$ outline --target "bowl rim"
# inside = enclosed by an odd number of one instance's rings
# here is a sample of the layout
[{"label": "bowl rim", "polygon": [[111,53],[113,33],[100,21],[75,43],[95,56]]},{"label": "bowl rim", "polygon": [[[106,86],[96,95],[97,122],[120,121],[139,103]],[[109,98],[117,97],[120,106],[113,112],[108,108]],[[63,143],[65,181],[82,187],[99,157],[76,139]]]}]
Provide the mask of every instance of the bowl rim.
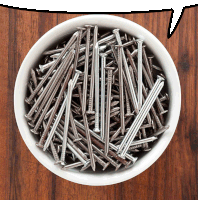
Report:
[{"label": "bowl rim", "polygon": [[[159,40],[150,32],[141,26],[127,19],[110,15],[97,14],[93,15],[89,15],[81,16],[68,20],[57,25],[44,34],[32,47],[24,59],[17,74],[14,91],[14,109],[17,125],[20,133],[26,145],[37,160],[49,170],[60,177],[73,182],[86,185],[97,186],[116,184],[130,179],[140,174],[152,165],[161,155],[165,150],[170,142],[174,134],[179,118],[181,106],[181,90],[180,83],[177,71],[173,61],[168,52]],[[43,157],[44,153],[32,142],[33,136],[31,136],[27,123],[23,114],[25,110],[24,95],[24,89],[26,86],[24,74],[28,75],[28,67],[37,55],[37,51],[41,51],[41,45],[45,46],[49,39],[55,35],[61,36],[62,32],[66,30],[68,31],[66,35],[72,33],[74,28],[80,25],[82,26],[86,24],[98,24],[99,26],[108,27],[109,23],[111,23],[111,27],[118,28],[127,32],[138,34],[138,37],[144,40],[146,44],[151,48],[160,60],[159,59],[167,77],[167,81],[174,84],[169,89],[170,95],[172,95],[172,101],[170,101],[172,115],[168,116],[167,123],[170,127],[161,137],[160,139],[153,149],[144,156],[144,160],[140,162],[139,161],[132,167],[126,170],[122,170],[115,173],[94,174],[83,173],[79,173],[73,170],[64,171],[50,163],[50,156]],[[152,48],[154,43],[156,48],[152,49]],[[21,87],[22,82],[24,86]],[[164,67],[166,62],[166,68]]]}]

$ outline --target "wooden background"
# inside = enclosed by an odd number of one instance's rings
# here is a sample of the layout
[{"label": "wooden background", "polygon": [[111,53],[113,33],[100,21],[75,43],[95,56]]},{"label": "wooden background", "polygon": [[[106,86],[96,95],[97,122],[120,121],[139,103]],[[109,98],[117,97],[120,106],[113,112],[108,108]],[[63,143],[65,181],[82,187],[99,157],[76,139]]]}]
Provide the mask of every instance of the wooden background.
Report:
[{"label": "wooden background", "polygon": [[144,199],[170,200],[175,199],[182,200],[198,199],[197,187],[198,155],[197,135],[198,129],[197,105],[198,95],[197,91],[198,85],[198,25],[198,7],[190,8],[186,9],[178,27],[173,36],[167,40],[167,31],[170,18],[172,12],[158,12],[142,14],[119,14],[119,16],[126,18],[139,24],[147,29],[157,37],[167,49],[174,61],[178,71],[181,83],[182,93],[182,103],[181,114],[178,126],[174,136],[169,146],[160,158],[148,169],[137,177],[122,183],[110,186],[96,187],[84,186],[70,182],[58,177],[49,171],[38,162],[30,152],[23,141],[16,124],[13,105],[13,96],[15,80],[20,66],[27,53],[32,46],[43,34],[56,25],[64,21],[80,15],[72,14],[63,14],[36,12],[18,10],[0,7],[0,104],[0,164],[0,199],[22,200],[23,199],[68,199],[75,200],[100,199],[104,200],[109,199],[113,200],[122,199]]}]

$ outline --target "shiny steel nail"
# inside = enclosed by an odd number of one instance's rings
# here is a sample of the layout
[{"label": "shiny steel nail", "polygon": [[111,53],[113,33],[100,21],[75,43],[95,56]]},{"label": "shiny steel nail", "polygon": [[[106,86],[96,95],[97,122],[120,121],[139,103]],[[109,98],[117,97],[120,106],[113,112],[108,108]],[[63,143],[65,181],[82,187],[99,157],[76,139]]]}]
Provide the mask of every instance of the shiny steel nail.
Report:
[{"label": "shiny steel nail", "polygon": [[95,62],[94,66],[95,72],[95,126],[94,130],[97,134],[98,133],[100,132],[99,125],[99,47],[97,42],[94,49],[95,52],[94,53],[95,57],[94,62]]},{"label": "shiny steel nail", "polygon": [[[148,83],[150,89],[152,89],[153,85],[153,83],[152,79],[150,79],[149,75],[146,70],[144,66],[142,64],[143,73]],[[156,101],[158,109],[159,109],[160,113],[160,115],[162,115],[166,113],[167,112],[169,111],[165,110],[164,109],[158,97],[157,97]]]},{"label": "shiny steel nail", "polygon": [[153,135],[153,136],[157,136],[165,132],[170,126],[168,125],[166,126],[164,126],[157,130]]},{"label": "shiny steel nail", "polygon": [[143,146],[143,144],[139,144],[139,145],[130,146],[129,149],[129,151],[140,148],[144,147]]},{"label": "shiny steel nail", "polygon": [[[141,110],[135,119],[129,130],[126,135],[121,144],[125,144],[124,148],[119,148],[118,152],[120,157],[124,158],[128,149],[134,138],[142,123],[149,111],[153,104],[160,92],[164,85],[163,79],[159,78],[158,79],[154,85],[153,89],[150,92],[144,104],[141,109]],[[125,139],[125,138],[129,140],[127,142]],[[126,145],[125,143],[126,141]]]},{"label": "shiny steel nail", "polygon": [[[138,103],[136,98],[134,89],[131,78],[128,65],[127,62],[123,48],[122,49],[122,57],[124,65],[125,72],[126,74],[127,82],[129,86],[130,92],[130,97],[131,97],[134,104],[134,109],[135,107],[136,112],[138,112]],[[122,45],[121,39],[120,38],[119,29],[114,29],[113,32],[114,33],[116,38],[119,45]]]},{"label": "shiny steel nail", "polygon": [[[114,46],[117,40],[112,40],[111,42],[107,43],[107,46],[111,46],[111,49],[105,52],[107,55],[111,54],[112,52],[117,62],[117,57],[116,53],[115,46]],[[126,47],[134,43],[134,41],[130,41],[128,42],[123,44],[123,47]],[[122,36],[121,39],[122,41]]]},{"label": "shiny steel nail", "polygon": [[143,40],[141,39],[137,39],[139,40],[136,40],[138,44],[138,107],[140,111],[142,104],[142,46]]},{"label": "shiny steel nail", "polygon": [[73,169],[71,168],[76,168],[83,165],[83,163],[81,162],[77,162],[75,163],[69,164],[62,167],[62,170]]},{"label": "shiny steel nail", "polygon": [[102,139],[104,139],[105,131],[105,71],[106,61],[106,57],[107,55],[103,53],[104,54],[100,54],[101,58],[101,102],[100,106],[101,106],[100,110],[101,114],[101,120],[100,118],[101,123],[100,128],[100,135]]},{"label": "shiny steel nail", "polygon": [[115,171],[117,171],[119,169],[122,164],[123,163],[117,163],[112,159],[108,156],[107,156],[98,148],[94,145],[93,144],[93,149],[100,155],[108,161],[116,168]]},{"label": "shiny steel nail", "polygon": [[50,143],[51,150],[55,161],[54,165],[55,163],[55,165],[60,164],[60,162],[58,154],[56,150],[52,141]]},{"label": "shiny steel nail", "polygon": [[[137,79],[138,75],[137,69],[134,62],[133,58],[130,56],[130,52],[128,51],[127,50],[127,55],[129,59],[131,65],[134,71],[136,77]],[[158,127],[162,127],[162,125],[160,121],[158,116],[157,115],[155,110],[152,106],[151,108],[151,111],[153,114],[158,125]],[[151,90],[152,88],[152,84],[145,69],[143,65],[142,64],[143,69],[143,73],[147,81],[150,88]],[[142,89],[144,97],[147,98],[148,94],[147,96],[147,93],[146,89],[143,83],[142,85]]]},{"label": "shiny steel nail", "polygon": [[55,103],[54,108],[51,114],[46,127],[40,139],[39,143],[36,144],[38,147],[43,148],[43,144],[45,139],[47,136],[47,134],[50,128],[51,124],[54,119],[56,112],[59,106],[63,96],[63,94],[66,88],[73,70],[71,66],[71,68],[69,70],[67,75],[65,79],[62,87],[57,99]]},{"label": "shiny steel nail", "polygon": [[150,137],[136,141],[133,141],[130,146],[133,146],[146,143],[148,142],[152,142],[156,140],[158,138],[154,136],[153,136],[151,137]]},{"label": "shiny steel nail", "polygon": [[[116,153],[110,150],[108,151],[110,152],[108,152],[110,156],[112,156],[126,166],[127,164],[128,166],[128,162],[124,159],[120,158]],[[92,137],[91,138],[92,142],[98,146],[98,147],[103,149],[104,151],[105,147],[101,142],[100,142],[96,139]],[[78,131],[84,136],[86,136],[85,132],[80,128],[77,128]],[[98,136],[100,139],[101,140],[100,136]],[[93,133],[95,134],[94,131]],[[90,131],[91,133],[91,130]]]},{"label": "shiny steel nail", "polygon": [[[133,157],[132,155],[126,153],[126,158],[133,162],[134,164],[136,162],[138,158],[137,157]],[[112,149],[116,151],[118,151],[118,147],[111,143],[109,144]],[[128,166],[129,162],[124,163],[126,164],[122,163],[126,166]]]},{"label": "shiny steel nail", "polygon": [[[148,96],[141,109],[141,112],[139,112],[129,129],[122,142],[120,146],[119,147],[118,153],[120,153],[124,147],[125,143],[127,143],[127,142],[129,138],[130,137],[134,139],[136,132],[134,132],[136,125],[136,124],[141,123],[140,119],[144,120],[144,116],[146,112],[145,111],[146,109],[149,113],[149,108],[152,106],[153,99],[154,101],[156,95],[157,98],[158,94],[156,90],[157,88],[162,89],[158,86],[162,83],[163,84],[165,83],[161,81],[165,80],[163,78],[158,76],[158,78],[154,86],[150,92]],[[160,86],[163,87],[163,86],[164,85]],[[134,133],[133,135],[131,134]],[[155,94],[155,96],[153,95]],[[151,103],[151,106],[150,105]],[[140,125],[141,127],[141,124]]]},{"label": "shiny steel nail", "polygon": [[[50,142],[53,136],[59,122],[62,116],[65,109],[65,107],[67,102],[67,98],[66,96],[63,102],[56,118],[52,128],[47,139],[43,149],[45,151],[49,145]],[[77,71],[73,79],[73,87],[74,87],[81,72],[79,71]],[[37,145],[42,147],[42,146],[44,139],[42,139],[46,137],[46,135],[45,136],[44,133],[46,134],[47,134],[47,132],[48,130],[49,132],[49,128],[45,133],[44,131],[43,136],[42,134],[41,140]],[[48,127],[48,124],[47,125]]]},{"label": "shiny steel nail", "polygon": [[55,63],[55,59],[54,61],[52,61],[43,65],[39,65],[40,72],[44,73],[47,69],[48,69]]},{"label": "shiny steel nail", "polygon": [[111,35],[110,35],[106,37],[99,40],[98,43],[99,45],[107,42],[115,38],[115,35],[113,34]]},{"label": "shiny steel nail", "polygon": [[[97,162],[102,166],[103,166],[103,170],[104,170],[108,167],[109,163],[106,163],[96,155],[94,153],[94,157]],[[77,143],[81,148],[87,152],[89,152],[88,149],[82,142],[78,141],[77,142]],[[87,143],[87,141],[82,135],[81,137],[82,141],[85,141],[83,142]],[[69,136],[73,139],[75,139],[75,137],[71,134],[69,132]],[[92,146],[93,148],[93,143]]]},{"label": "shiny steel nail", "polygon": [[[114,141],[116,137],[120,134],[121,130],[121,127],[117,129],[117,130],[112,136],[110,140],[110,142]],[[125,126],[128,126],[126,125],[130,122],[131,118],[130,116],[129,118],[127,118],[125,122]]]},{"label": "shiny steel nail", "polygon": [[[68,141],[67,146],[74,155],[75,156],[85,165],[83,166],[87,166],[90,162],[87,158],[86,155],[82,154],[84,155],[81,154],[80,156],[79,151],[80,149],[77,150],[77,148],[74,144],[74,142],[73,144],[69,138],[68,137]],[[63,141],[63,136],[60,136],[62,135],[56,133],[60,140]],[[66,165],[64,164],[66,163],[61,161],[61,164],[64,165]]]},{"label": "shiny steel nail", "polygon": [[67,144],[68,133],[69,119],[71,104],[72,92],[73,86],[73,82],[71,79],[68,84],[67,99],[65,114],[64,132],[63,137],[62,151],[61,154],[61,164],[64,165],[65,160],[65,156]]},{"label": "shiny steel nail", "polygon": [[[102,142],[104,142],[101,138],[100,136],[90,129],[89,130],[90,134],[99,141]],[[73,121],[76,123],[77,127],[81,128],[77,130],[81,131],[80,130],[80,129],[85,130],[85,128],[79,121],[75,120]],[[110,152],[109,154],[114,157],[114,155],[116,159],[119,159],[119,161],[123,163],[123,164],[127,164],[124,162],[125,161],[121,159],[121,161],[120,158],[115,154],[113,153],[115,152],[108,151]],[[132,156],[128,154],[126,154],[126,158],[134,162],[138,159],[136,158],[135,158]],[[118,146],[117,148],[114,144],[110,143],[109,144],[110,148],[114,150],[114,151],[118,151]],[[102,146],[99,147],[104,148],[103,144]],[[98,144],[99,146],[99,143]]]},{"label": "shiny steel nail", "polygon": [[[69,138],[68,139],[68,144],[69,144],[74,148],[72,149],[76,149],[75,150],[84,160],[88,161],[89,160],[83,151],[75,145],[73,141]],[[68,132],[68,134],[69,134],[69,133]]]},{"label": "shiny steel nail", "polygon": [[78,35],[78,32],[75,32],[71,38],[68,42],[64,49],[61,53],[59,57],[57,58],[55,62],[50,68],[47,72],[45,76],[44,77],[44,78],[38,85],[35,89],[33,93],[26,99],[26,102],[31,102],[31,101],[39,91],[52,72],[58,65],[67,51],[70,47],[75,41]]},{"label": "shiny steel nail", "polygon": [[47,120],[50,116],[54,108],[54,106],[51,108],[50,109],[46,114],[44,118],[44,120]]},{"label": "shiny steel nail", "polygon": [[[123,73],[123,79],[125,87],[129,95],[130,95],[130,90],[129,85],[127,81],[127,77],[126,79],[125,73]],[[134,102],[132,98],[130,98],[132,104],[134,109],[134,111],[137,115],[138,111],[139,110],[134,108],[136,107]],[[115,98],[113,99],[117,99],[117,96],[116,95],[112,96]],[[134,91],[135,93],[135,89],[134,87]],[[119,96],[118,94],[118,98],[119,100]]]},{"label": "shiny steel nail", "polygon": [[84,171],[90,167],[91,165],[89,162],[88,165],[82,167],[80,171],[80,172]]},{"label": "shiny steel nail", "polygon": [[125,93],[126,107],[126,111],[127,111],[125,115],[127,117],[134,115],[133,114],[131,111],[130,103],[129,100],[127,90],[125,86]]},{"label": "shiny steel nail", "polygon": [[167,93],[166,92],[164,96],[160,98],[160,102],[162,102],[170,99],[169,98],[169,97]]},{"label": "shiny steel nail", "polygon": [[109,148],[109,133],[110,117],[110,110],[111,106],[110,108],[111,102],[111,95],[112,79],[112,70],[108,70],[108,75],[107,90],[106,108],[106,119],[105,134],[104,139],[105,137],[105,149],[104,151],[106,156],[108,154]]},{"label": "shiny steel nail", "polygon": [[[71,150],[73,154],[82,162],[84,166],[87,166],[90,162],[90,160],[84,160],[74,148],[68,143],[67,144],[67,145],[70,150],[70,152]],[[63,164],[63,163],[62,162],[62,164]]]},{"label": "shiny steel nail", "polygon": [[[94,84],[95,72],[94,67],[95,69],[95,52],[93,49],[92,61],[91,76],[90,87],[89,100],[88,105],[88,109],[87,114],[94,114],[95,112],[93,110],[93,104],[94,88]],[[94,29],[94,34],[93,47],[94,49],[97,41],[98,30],[98,26],[95,26]]]},{"label": "shiny steel nail", "polygon": [[78,134],[75,123],[74,122],[74,118],[71,110],[69,116],[71,126],[72,128],[72,132],[74,133],[75,139],[80,139],[78,135]]},{"label": "shiny steel nail", "polygon": [[114,107],[110,109],[110,113],[117,112],[115,111],[120,111],[120,107]]},{"label": "shiny steel nail", "polygon": [[[45,104],[45,107],[42,112],[42,113],[39,118],[33,130],[30,130],[35,134],[37,134],[37,131],[39,127],[44,119],[44,117],[45,117],[48,110],[53,100],[53,99],[57,92],[65,75],[67,71],[66,69],[65,71],[57,84],[52,93],[53,94],[47,93],[45,97],[45,98],[41,104],[38,111],[37,112],[33,119],[33,121],[34,123],[36,119],[39,115],[41,111]],[[73,68],[72,65],[71,68]]]},{"label": "shiny steel nail", "polygon": [[143,45],[142,49],[142,53],[145,65],[146,70],[150,79],[152,83],[153,86],[154,83],[153,78],[150,68],[148,60],[146,53],[145,47],[147,46]]},{"label": "shiny steel nail", "polygon": [[138,49],[135,49],[131,54],[132,57],[135,57],[138,53]]},{"label": "shiny steel nail", "polygon": [[125,125],[124,110],[124,98],[123,83],[123,77],[122,62],[122,47],[124,46],[120,45],[119,45],[117,46],[118,50],[118,61],[119,77],[119,88],[120,104],[120,115],[121,127],[121,131],[122,135],[124,135],[125,129]]},{"label": "shiny steel nail", "polygon": [[[35,110],[42,101],[46,94],[50,95],[52,92],[64,70],[65,69],[69,66],[70,62],[73,60],[74,52],[75,51],[71,51],[68,55],[60,65],[58,69],[50,80],[46,86],[44,90],[38,98],[36,102],[30,110],[25,116],[28,120],[31,119],[32,116],[35,111]],[[36,86],[39,87],[39,86],[40,85]],[[34,92],[36,90],[35,88]],[[34,93],[33,91],[32,95]],[[40,84],[42,81],[39,83]]]},{"label": "shiny steel nail", "polygon": [[142,129],[151,128],[152,126],[152,124],[144,124],[139,128]]},{"label": "shiny steel nail", "polygon": [[74,70],[72,75],[72,79],[74,77],[76,69],[78,62],[79,55],[80,47],[82,37],[82,33],[84,29],[85,31],[85,28],[78,27],[76,28],[80,31],[78,31],[78,35],[75,47],[75,52],[74,65],[73,63],[74,67]]},{"label": "shiny steel nail", "polygon": [[35,72],[32,68],[31,71],[30,69],[31,75],[34,85],[35,89],[37,86],[37,80]]},{"label": "shiny steel nail", "polygon": [[[98,156],[94,154],[94,157],[97,162],[103,167],[103,171],[109,166],[110,162],[106,163],[99,157]],[[86,148],[85,145],[84,147]],[[83,141],[85,141],[84,139]],[[82,138],[81,137],[81,139],[82,139]],[[81,142],[81,144],[82,144],[82,143]]]},{"label": "shiny steel nail", "polygon": [[93,170],[94,172],[95,170],[95,166],[96,168],[95,163],[94,156],[93,152],[91,139],[90,135],[90,131],[88,123],[86,114],[83,114],[84,127],[87,140],[89,153],[91,162],[91,166]]},{"label": "shiny steel nail", "polygon": [[90,37],[90,31],[92,26],[90,25],[86,25],[87,30],[86,39],[86,46],[85,59],[84,74],[83,88],[83,92],[82,107],[82,113],[85,114],[86,112],[86,108],[87,102],[86,104],[87,98],[87,90],[88,74],[89,58],[89,53]]}]

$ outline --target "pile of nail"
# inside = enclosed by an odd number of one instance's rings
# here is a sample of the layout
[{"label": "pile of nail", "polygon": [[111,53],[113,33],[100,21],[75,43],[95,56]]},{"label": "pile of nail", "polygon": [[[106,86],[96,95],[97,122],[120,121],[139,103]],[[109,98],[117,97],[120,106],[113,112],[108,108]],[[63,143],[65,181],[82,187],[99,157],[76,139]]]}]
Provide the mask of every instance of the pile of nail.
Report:
[{"label": "pile of nail", "polygon": [[166,80],[161,67],[158,64],[151,52],[147,50],[143,40],[134,37],[126,33],[121,32],[117,29],[106,31],[103,30],[99,31],[97,26],[87,25],[83,27],[78,27],[76,32],[51,50],[47,50],[43,53],[43,57],[38,66],[30,71],[30,78],[27,85],[28,91],[25,101],[28,105],[28,112],[25,117],[32,133],[38,136],[38,141],[36,145],[44,151],[49,152],[52,156],[56,165],[60,167],[64,170],[80,167],[80,172],[90,167],[94,170],[99,169],[105,170],[107,168],[118,170],[122,165],[126,168],[133,166],[137,159],[145,152],[150,151],[156,139],[170,127],[164,123],[168,112],[169,99],[164,86]]}]

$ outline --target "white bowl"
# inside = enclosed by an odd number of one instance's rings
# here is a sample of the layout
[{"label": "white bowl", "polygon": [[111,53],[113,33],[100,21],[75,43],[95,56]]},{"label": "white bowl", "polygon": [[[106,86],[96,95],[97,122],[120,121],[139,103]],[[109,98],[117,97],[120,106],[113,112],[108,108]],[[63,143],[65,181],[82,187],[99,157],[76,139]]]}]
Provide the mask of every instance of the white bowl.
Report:
[{"label": "white bowl", "polygon": [[[108,15],[86,15],[69,20],[62,23],[53,28],[40,38],[31,49],[28,53],[23,62],[18,73],[15,85],[14,96],[14,108],[16,120],[19,130],[24,141],[29,149],[39,162],[52,172],[61,177],[67,180],[77,183],[96,186],[109,185],[125,181],[134,177],[141,173],[153,164],[157,160],[167,147],[175,131],[179,118],[181,103],[181,92],[179,78],[174,63],[166,49],[156,37],[148,31],[139,25],[131,21],[119,17]],[[27,112],[24,100],[27,89],[27,84],[30,74],[30,69],[36,66],[43,52],[51,46],[70,34],[76,31],[76,27],[82,26],[87,24],[98,25],[100,27],[111,29],[118,28],[123,31],[138,38],[143,39],[148,48],[151,50],[159,62],[165,73],[168,87],[168,91],[170,98],[169,111],[166,122],[170,127],[160,138],[154,146],[151,151],[138,160],[133,167],[123,170],[121,169],[116,172],[112,171],[105,171],[101,173],[87,172],[80,172],[74,169],[66,171],[62,170],[54,164],[52,157],[48,155],[35,145],[36,141],[35,136],[31,133],[24,116]]]}]

